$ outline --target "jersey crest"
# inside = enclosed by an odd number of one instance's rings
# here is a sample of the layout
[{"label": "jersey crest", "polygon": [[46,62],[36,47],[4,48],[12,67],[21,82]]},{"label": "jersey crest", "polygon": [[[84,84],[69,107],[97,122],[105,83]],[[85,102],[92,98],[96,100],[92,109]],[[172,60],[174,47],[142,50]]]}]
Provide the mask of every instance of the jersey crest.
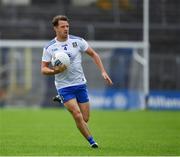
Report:
[{"label": "jersey crest", "polygon": [[73,42],[72,44],[74,48],[77,47],[77,42]]}]

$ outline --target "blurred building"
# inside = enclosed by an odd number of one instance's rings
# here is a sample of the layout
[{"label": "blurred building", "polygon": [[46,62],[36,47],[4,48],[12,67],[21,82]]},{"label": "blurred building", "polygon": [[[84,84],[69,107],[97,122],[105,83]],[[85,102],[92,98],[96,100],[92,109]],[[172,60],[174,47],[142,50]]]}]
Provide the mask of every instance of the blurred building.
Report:
[{"label": "blurred building", "polygon": [[[132,41],[142,41],[142,23],[143,17],[142,13],[143,5],[142,0],[67,0],[0,0],[0,39],[46,39],[48,40],[54,37],[54,33],[52,30],[51,21],[52,17],[58,14],[65,14],[70,18],[71,30],[71,34],[77,35],[85,38],[88,40],[101,40]],[[176,90],[180,89],[180,73],[178,72],[180,68],[180,23],[180,0],[149,0],[150,4],[150,85],[151,89],[161,89]]]}]

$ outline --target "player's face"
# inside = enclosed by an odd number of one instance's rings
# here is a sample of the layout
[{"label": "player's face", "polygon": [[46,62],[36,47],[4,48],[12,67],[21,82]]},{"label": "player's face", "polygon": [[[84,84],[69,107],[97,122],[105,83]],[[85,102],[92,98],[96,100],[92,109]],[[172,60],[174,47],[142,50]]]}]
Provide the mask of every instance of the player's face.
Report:
[{"label": "player's face", "polygon": [[58,25],[59,26],[55,27],[55,30],[57,34],[60,38],[65,39],[68,37],[69,31],[69,23],[66,21],[60,21],[62,20],[58,21]]}]

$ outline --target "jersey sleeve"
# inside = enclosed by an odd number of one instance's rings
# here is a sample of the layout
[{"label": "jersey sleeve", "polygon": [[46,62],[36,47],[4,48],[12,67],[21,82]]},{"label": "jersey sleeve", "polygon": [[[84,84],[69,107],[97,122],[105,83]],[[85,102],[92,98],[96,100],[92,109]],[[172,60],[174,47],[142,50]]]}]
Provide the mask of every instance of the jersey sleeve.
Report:
[{"label": "jersey sleeve", "polygon": [[52,57],[50,53],[48,52],[50,51],[46,51],[48,50],[44,48],[43,50],[42,61],[49,62],[51,62]]},{"label": "jersey sleeve", "polygon": [[80,48],[82,52],[85,52],[88,48],[89,46],[86,40],[82,39],[80,43]]}]

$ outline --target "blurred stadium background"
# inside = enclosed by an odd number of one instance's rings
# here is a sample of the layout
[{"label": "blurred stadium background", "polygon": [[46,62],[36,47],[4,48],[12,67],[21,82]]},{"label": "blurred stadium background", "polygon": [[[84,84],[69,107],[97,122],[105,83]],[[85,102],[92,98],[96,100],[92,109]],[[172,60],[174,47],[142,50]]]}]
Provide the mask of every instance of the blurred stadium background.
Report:
[{"label": "blurred stadium background", "polygon": [[[37,156],[49,155],[53,156],[66,155],[80,156],[115,155],[138,155],[157,155],[161,156],[166,155],[180,155],[180,125],[179,121],[180,117],[180,112],[173,112],[180,109],[180,37],[180,0],[0,0],[0,155]],[[88,123],[93,135],[100,145],[100,149],[96,150],[90,149],[86,140],[84,140],[78,131],[70,114],[64,109],[62,104],[54,103],[51,98],[56,95],[53,76],[43,76],[40,72],[40,66],[43,47],[50,40],[55,37],[51,24],[52,17],[58,14],[64,14],[68,16],[70,20],[70,34],[82,37],[89,41],[89,44],[99,53],[108,72],[113,80],[114,85],[110,87],[106,86],[97,68],[87,55],[83,55],[83,64],[88,82],[89,92],[92,110],[90,120]]]},{"label": "blurred stadium background", "polygon": [[88,57],[83,56],[84,70],[87,76],[92,108],[145,109],[143,108],[162,109],[180,109],[180,75],[179,71],[180,67],[180,9],[180,0],[95,0],[0,0],[0,107],[52,107],[63,106],[52,102],[52,97],[56,95],[56,92],[53,81],[53,77],[42,76],[40,72],[40,66],[42,49],[46,42],[54,37],[54,33],[51,24],[52,17],[58,14],[64,14],[68,16],[70,20],[70,34],[80,36],[88,40],[90,44],[101,56],[106,67],[114,82],[113,87],[107,87],[103,82],[101,77],[96,68]]}]

